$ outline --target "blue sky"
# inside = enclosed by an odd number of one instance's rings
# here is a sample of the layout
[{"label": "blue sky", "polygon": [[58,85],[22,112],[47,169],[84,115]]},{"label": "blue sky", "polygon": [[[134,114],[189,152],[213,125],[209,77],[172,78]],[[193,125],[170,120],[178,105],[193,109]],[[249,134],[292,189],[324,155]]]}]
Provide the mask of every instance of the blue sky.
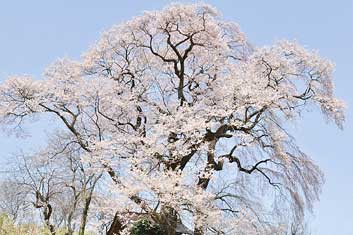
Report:
[{"label": "blue sky", "polygon": [[[295,131],[299,145],[317,162],[325,174],[326,182],[320,202],[316,204],[315,217],[311,223],[313,234],[322,235],[353,235],[353,159],[351,152],[353,141],[352,110],[353,98],[352,92],[353,84],[351,77],[353,73],[353,0],[339,0],[335,1],[321,0],[305,0],[289,1],[262,0],[245,1],[224,1],[203,1],[213,5],[218,8],[226,19],[238,22],[250,41],[256,45],[268,45],[277,40],[286,39],[296,40],[309,48],[317,49],[321,55],[330,59],[336,63],[335,79],[336,89],[336,95],[345,101],[348,107],[347,112],[347,120],[343,131],[338,130],[333,124],[328,123],[316,112],[307,113],[299,123]],[[91,45],[98,39],[101,32],[116,24],[139,14],[144,10],[159,9],[171,2],[162,0],[150,1],[110,1],[106,0],[98,1],[69,0],[51,1],[40,0],[26,1],[1,1],[0,14],[0,82],[12,74],[29,74],[39,77],[46,66],[61,57],[69,57],[78,58]],[[38,123],[29,128],[34,131],[31,138],[19,140],[0,134],[1,163],[20,147],[27,148],[34,148],[45,139],[45,126]]]}]

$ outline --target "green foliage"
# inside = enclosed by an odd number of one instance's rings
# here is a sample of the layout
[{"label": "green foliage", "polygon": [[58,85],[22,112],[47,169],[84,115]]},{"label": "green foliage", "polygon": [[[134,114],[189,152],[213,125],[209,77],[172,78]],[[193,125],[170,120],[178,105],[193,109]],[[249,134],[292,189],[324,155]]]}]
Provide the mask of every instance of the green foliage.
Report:
[{"label": "green foliage", "polygon": [[163,235],[163,231],[160,226],[160,225],[153,223],[150,221],[146,219],[141,219],[134,224],[131,231],[131,235]]}]

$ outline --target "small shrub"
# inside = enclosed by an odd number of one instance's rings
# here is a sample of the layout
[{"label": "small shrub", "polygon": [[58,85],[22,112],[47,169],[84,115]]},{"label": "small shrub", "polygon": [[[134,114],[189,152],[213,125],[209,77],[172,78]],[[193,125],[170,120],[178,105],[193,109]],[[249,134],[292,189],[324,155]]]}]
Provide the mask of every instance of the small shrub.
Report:
[{"label": "small shrub", "polygon": [[141,219],[134,224],[131,231],[131,235],[163,235],[163,232],[160,225],[155,223],[153,223],[147,219]]}]

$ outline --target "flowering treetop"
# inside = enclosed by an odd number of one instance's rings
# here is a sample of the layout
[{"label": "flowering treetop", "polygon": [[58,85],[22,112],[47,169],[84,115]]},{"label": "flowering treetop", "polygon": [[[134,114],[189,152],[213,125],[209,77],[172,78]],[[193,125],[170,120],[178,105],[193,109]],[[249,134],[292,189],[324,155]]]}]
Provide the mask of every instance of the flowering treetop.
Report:
[{"label": "flowering treetop", "polygon": [[285,230],[291,221],[300,221],[305,210],[311,208],[318,195],[322,181],[322,173],[309,157],[296,146],[293,138],[287,130],[288,124],[298,119],[303,110],[318,105],[324,115],[341,127],[344,119],[342,102],[333,96],[332,72],[333,64],[294,42],[281,41],[270,47],[252,47],[236,24],[223,20],[215,9],[207,5],[199,4],[185,5],[173,4],[160,11],[147,12],[126,22],[113,27],[102,35],[101,39],[85,53],[80,61],[65,59],[59,60],[46,69],[43,80],[34,80],[27,76],[13,76],[0,85],[0,115],[2,124],[18,130],[25,118],[44,113],[56,117],[69,137],[66,146],[74,145],[82,149],[82,160],[107,173],[111,179],[109,187],[110,193],[101,193],[106,205],[99,208],[119,220],[119,226],[111,229],[117,233],[129,230],[134,221],[145,216],[171,230],[181,223],[200,234],[275,234]]}]

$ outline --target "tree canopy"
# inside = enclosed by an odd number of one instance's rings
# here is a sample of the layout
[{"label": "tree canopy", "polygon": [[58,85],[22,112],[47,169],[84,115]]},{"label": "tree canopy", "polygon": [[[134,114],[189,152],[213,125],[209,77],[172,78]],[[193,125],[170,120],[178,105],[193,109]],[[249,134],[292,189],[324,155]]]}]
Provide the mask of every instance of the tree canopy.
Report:
[{"label": "tree canopy", "polygon": [[[0,110],[1,124],[13,131],[21,132],[23,121],[36,116],[43,119],[47,116],[60,123],[55,139],[59,146],[54,148],[51,139],[39,155],[59,155],[69,149],[76,152],[80,161],[89,171],[104,175],[104,188],[98,191],[99,205],[91,210],[105,215],[94,223],[107,225],[106,234],[128,234],[137,227],[139,220],[163,230],[165,234],[176,234],[177,228],[182,225],[197,234],[286,234],[294,224],[303,222],[305,213],[311,210],[314,202],[318,199],[324,176],[318,167],[297,145],[289,130],[290,125],[300,119],[304,111],[318,106],[324,116],[333,121],[341,128],[344,122],[343,103],[334,97],[332,77],[333,63],[293,42],[280,41],[271,46],[259,47],[251,44],[235,23],[223,20],[216,8],[202,4],[173,4],[160,11],[149,11],[124,23],[112,27],[77,61],[65,58],[55,62],[45,70],[43,79],[34,79],[29,76],[12,76],[0,85]],[[60,157],[59,161],[69,161],[64,157]]]}]

